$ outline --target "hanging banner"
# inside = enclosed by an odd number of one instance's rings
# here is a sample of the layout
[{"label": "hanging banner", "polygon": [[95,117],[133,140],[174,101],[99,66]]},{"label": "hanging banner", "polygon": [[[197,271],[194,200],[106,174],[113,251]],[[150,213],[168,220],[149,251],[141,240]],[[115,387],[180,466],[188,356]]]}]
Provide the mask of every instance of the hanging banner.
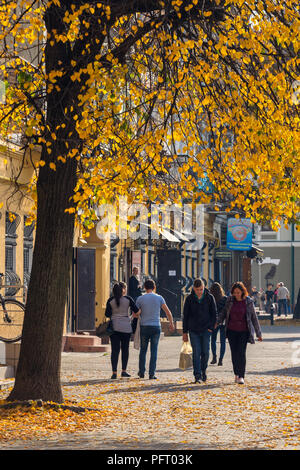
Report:
[{"label": "hanging banner", "polygon": [[247,251],[252,248],[252,224],[250,219],[243,219],[229,218],[227,228],[227,248],[231,250]]}]

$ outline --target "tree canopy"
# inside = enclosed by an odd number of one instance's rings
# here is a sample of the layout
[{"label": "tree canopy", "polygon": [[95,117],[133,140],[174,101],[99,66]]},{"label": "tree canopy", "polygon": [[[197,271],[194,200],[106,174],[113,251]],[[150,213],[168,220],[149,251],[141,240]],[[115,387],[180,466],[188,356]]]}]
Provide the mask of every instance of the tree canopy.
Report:
[{"label": "tree canopy", "polygon": [[[286,223],[299,221],[299,102],[295,98],[299,75],[299,14],[297,1],[205,1],[199,0],[147,1],[45,1],[23,0],[19,2],[2,2],[0,9],[1,29],[1,74],[7,83],[6,100],[0,107],[0,129],[3,140],[18,132],[26,136],[24,143],[30,152],[36,145],[45,149],[40,160],[32,163],[37,171],[46,164],[54,172],[69,159],[77,159],[78,178],[69,212],[83,211],[81,218],[87,221],[93,218],[91,208],[100,203],[115,200],[118,195],[126,195],[136,200],[161,200],[162,186],[165,199],[197,198],[203,202],[215,201],[217,210],[223,203],[228,211],[235,208],[257,221],[271,219],[276,226],[282,218]],[[214,190],[210,195],[198,184],[207,175]]]}]

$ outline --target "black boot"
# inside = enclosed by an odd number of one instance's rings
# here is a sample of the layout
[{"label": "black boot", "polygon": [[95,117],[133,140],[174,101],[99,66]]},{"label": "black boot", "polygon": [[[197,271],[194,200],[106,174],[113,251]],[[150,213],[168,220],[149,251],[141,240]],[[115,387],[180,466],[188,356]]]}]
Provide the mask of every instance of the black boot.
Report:
[{"label": "black boot", "polygon": [[222,366],[223,365],[221,357],[220,359],[219,357],[218,366]]},{"label": "black boot", "polygon": [[213,358],[210,364],[216,364],[217,362],[217,357],[215,356],[213,356]]}]

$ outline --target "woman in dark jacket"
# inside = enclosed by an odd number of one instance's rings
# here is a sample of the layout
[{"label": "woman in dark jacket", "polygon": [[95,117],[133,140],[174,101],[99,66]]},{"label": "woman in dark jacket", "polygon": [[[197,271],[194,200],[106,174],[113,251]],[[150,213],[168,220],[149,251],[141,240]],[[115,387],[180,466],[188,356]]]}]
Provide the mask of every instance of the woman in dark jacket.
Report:
[{"label": "woman in dark jacket", "polygon": [[232,360],[235,377],[235,383],[244,384],[244,379],[246,364],[246,353],[247,343],[255,344],[254,333],[255,332],[259,341],[262,341],[261,330],[255,310],[253,301],[248,295],[247,289],[242,282],[236,282],[231,289],[231,295],[227,300],[225,308],[218,318],[218,324],[222,324],[225,318],[225,323],[226,335],[228,339],[231,351]]},{"label": "woman in dark jacket", "polygon": [[127,296],[126,293],[127,287],[125,283],[121,282],[114,285],[113,290],[113,296],[108,299],[106,307],[105,316],[112,319],[114,333],[110,336],[111,344],[111,348],[112,379],[117,379],[117,367],[120,350],[122,354],[122,370],[121,377],[130,377],[126,370],[129,356],[129,347],[132,331],[131,316],[131,312],[137,313],[141,312],[131,297]]},{"label": "woman in dark jacket", "polygon": [[[223,365],[223,358],[225,353],[226,345],[226,338],[225,325],[221,324],[216,326],[212,332],[211,339],[211,347],[213,358],[210,364],[216,364],[217,362],[216,346],[216,342],[218,331],[220,334],[220,354],[218,363],[218,367]],[[216,302],[217,310],[217,315],[219,317],[225,306],[227,298],[222,287],[219,283],[215,282],[210,288],[210,292],[214,297]]]}]

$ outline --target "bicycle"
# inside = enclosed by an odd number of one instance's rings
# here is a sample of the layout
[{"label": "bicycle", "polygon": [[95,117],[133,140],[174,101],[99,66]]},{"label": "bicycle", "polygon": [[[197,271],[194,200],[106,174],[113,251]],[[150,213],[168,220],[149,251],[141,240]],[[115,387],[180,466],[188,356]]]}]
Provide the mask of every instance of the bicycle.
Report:
[{"label": "bicycle", "polygon": [[[10,343],[15,342],[21,339],[25,310],[25,305],[17,300],[12,298],[4,297],[0,294],[0,341]],[[4,275],[3,273],[0,273],[0,289],[12,286],[4,286],[2,282]]]}]

